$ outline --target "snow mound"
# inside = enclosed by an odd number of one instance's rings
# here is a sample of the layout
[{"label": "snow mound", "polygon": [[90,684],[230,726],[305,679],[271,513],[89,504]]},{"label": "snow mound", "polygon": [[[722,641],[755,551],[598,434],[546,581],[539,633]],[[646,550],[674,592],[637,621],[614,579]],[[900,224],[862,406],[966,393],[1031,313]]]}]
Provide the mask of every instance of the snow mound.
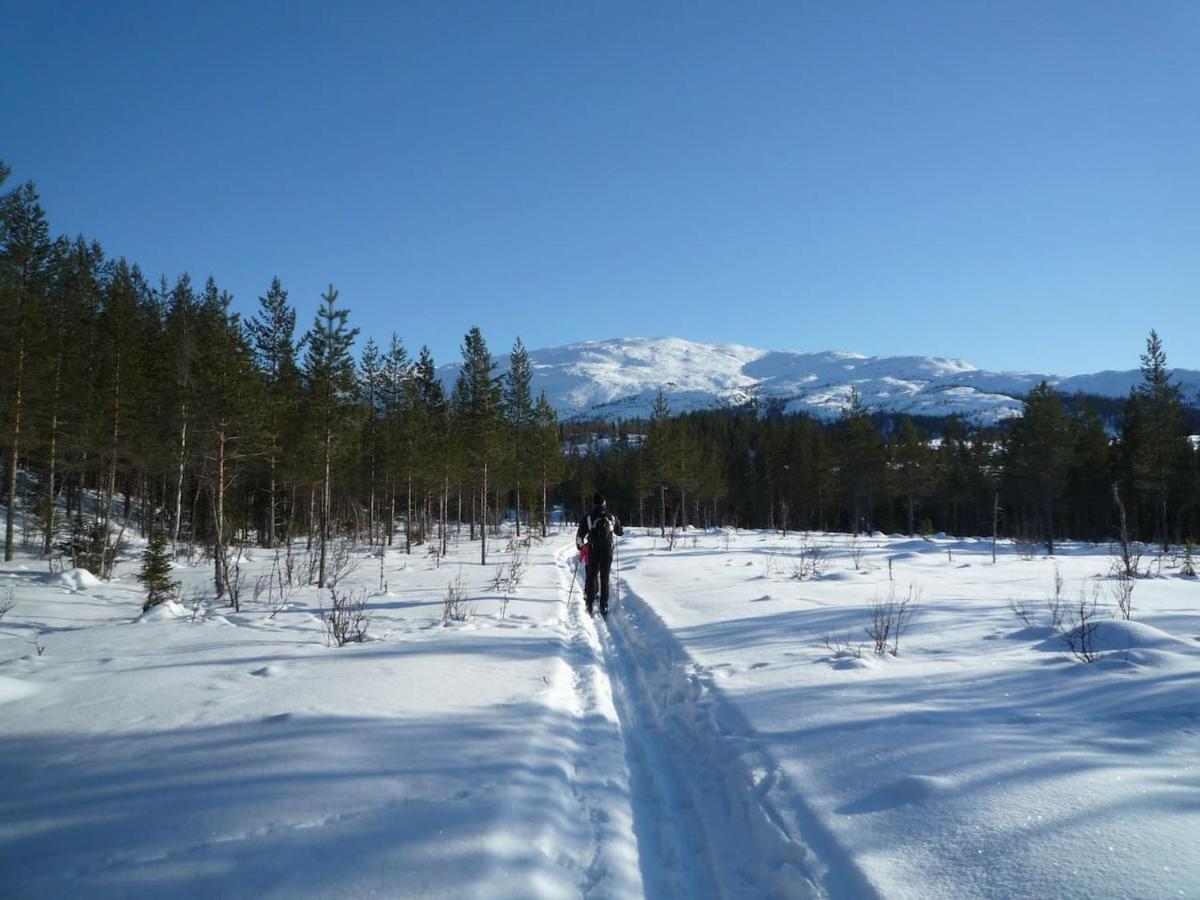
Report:
[{"label": "snow mound", "polygon": [[[1146,623],[1119,619],[1096,620],[1091,640],[1092,650],[1097,653],[1121,652],[1132,650],[1149,650],[1170,653],[1197,654],[1197,647],[1192,643],[1174,636]],[[1065,645],[1063,636],[1057,635],[1047,638],[1037,649],[1061,651]],[[1068,637],[1078,638],[1079,627],[1067,632]],[[1146,656],[1145,661],[1154,660],[1155,656]]]},{"label": "snow mound", "polygon": [[191,616],[191,612],[176,601],[168,601],[157,605],[142,614],[138,620],[142,622],[151,622],[170,621],[181,618],[187,618]]},{"label": "snow mound", "polygon": [[53,583],[72,591],[81,591],[101,585],[101,580],[84,568],[74,568],[65,571],[56,576]]},{"label": "snow mound", "polygon": [[37,689],[36,685],[6,676],[0,676],[0,704],[9,703],[23,699],[35,693]]}]

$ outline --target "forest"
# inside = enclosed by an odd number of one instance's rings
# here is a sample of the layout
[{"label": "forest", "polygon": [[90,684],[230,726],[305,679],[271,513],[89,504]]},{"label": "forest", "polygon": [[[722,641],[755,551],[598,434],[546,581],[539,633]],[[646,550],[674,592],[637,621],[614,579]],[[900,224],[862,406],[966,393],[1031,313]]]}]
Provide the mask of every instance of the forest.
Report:
[{"label": "forest", "polygon": [[[134,262],[108,257],[96,240],[53,235],[34,183],[26,182],[0,196],[0,449],[3,453],[6,560],[20,547],[106,575],[128,534],[163,536],[175,551],[211,558],[218,597],[225,591],[238,547],[284,547],[302,539],[320,561],[313,578],[323,587],[330,543],[336,538],[443,553],[451,531],[479,542],[482,562],[502,518],[544,534],[554,509],[576,516],[600,490],[624,521],[666,532],[691,526],[996,535],[1044,545],[1050,554],[1059,538],[1179,545],[1200,532],[1200,450],[1187,432],[1196,415],[1172,380],[1163,343],[1153,330],[1145,339],[1140,382],[1115,409],[1059,394],[1044,383],[1023,398],[1024,416],[987,428],[948,418],[935,435],[928,420],[874,415],[853,394],[836,422],[748,407],[673,415],[662,391],[648,421],[561,422],[544,394],[534,397],[531,358],[518,338],[502,370],[477,327],[465,332],[459,375],[448,391],[426,346],[411,354],[401,336],[358,343],[350,312],[333,286],[312,302],[310,327],[298,332],[298,313],[279,277],[268,281],[253,314],[243,318],[215,279],[149,279]],[[11,174],[0,163],[0,185]]]}]

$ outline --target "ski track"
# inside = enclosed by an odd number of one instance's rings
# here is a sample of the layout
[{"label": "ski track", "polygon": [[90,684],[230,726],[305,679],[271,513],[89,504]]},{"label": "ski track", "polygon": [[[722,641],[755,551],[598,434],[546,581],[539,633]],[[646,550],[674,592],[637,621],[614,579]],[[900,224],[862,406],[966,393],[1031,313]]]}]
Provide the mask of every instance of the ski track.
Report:
[{"label": "ski track", "polygon": [[[647,604],[624,585],[608,620],[587,621],[580,588],[572,591],[571,547],[557,553],[564,593],[572,596],[563,615],[569,635],[569,658],[575,671],[578,700],[584,711],[600,697],[615,710],[615,720],[589,737],[606,744],[619,735],[623,751],[644,895],[649,898],[739,898],[874,897],[877,893],[794,792],[741,715],[719,695],[706,671],[693,663]],[[594,785],[578,784],[578,800],[590,811],[599,807],[588,795]],[[582,722],[594,721],[594,714],[584,713]]]}]

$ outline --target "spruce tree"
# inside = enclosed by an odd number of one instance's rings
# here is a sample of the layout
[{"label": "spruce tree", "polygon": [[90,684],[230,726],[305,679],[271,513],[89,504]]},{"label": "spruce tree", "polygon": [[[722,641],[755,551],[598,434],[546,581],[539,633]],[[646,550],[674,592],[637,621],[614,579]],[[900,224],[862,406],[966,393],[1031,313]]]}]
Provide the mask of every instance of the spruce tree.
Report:
[{"label": "spruce tree", "polygon": [[149,539],[145,550],[142,555],[142,566],[137,578],[146,589],[146,599],[143,605],[144,612],[173,598],[180,582],[170,579],[172,567],[166,534],[156,530]]},{"label": "spruce tree", "polygon": [[336,439],[346,421],[355,385],[355,366],[350,350],[359,330],[348,328],[349,310],[337,308],[338,291],[331,284],[322,299],[312,327],[305,338],[306,351],[304,373],[312,422],[319,431],[322,494],[320,503],[318,587],[325,587],[327,547],[331,531],[332,503],[332,473]]}]

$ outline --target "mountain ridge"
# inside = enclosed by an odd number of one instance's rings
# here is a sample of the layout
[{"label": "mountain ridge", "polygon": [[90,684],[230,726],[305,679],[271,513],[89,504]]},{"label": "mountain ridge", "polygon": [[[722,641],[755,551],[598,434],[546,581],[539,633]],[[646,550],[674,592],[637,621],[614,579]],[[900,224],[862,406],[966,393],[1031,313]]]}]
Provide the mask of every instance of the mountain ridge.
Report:
[{"label": "mountain ridge", "polygon": [[[1105,370],[1088,374],[1064,376],[1047,373],[984,370],[956,357],[868,356],[848,351],[794,351],[761,349],[733,343],[702,343],[675,337],[628,337],[575,343],[529,351],[535,398],[542,390],[562,419],[625,419],[649,416],[660,387],[674,412],[755,406],[830,418],[841,413],[854,389],[871,411],[929,416],[956,415],[980,424],[991,424],[1021,414],[1021,397],[1044,379],[1061,392],[1123,398],[1140,379],[1140,370]],[[1200,370],[1173,369],[1188,403],[1198,403]],[[439,373],[448,387],[454,383],[458,365],[440,366]],[[498,357],[498,372],[507,370],[508,356]]]}]

